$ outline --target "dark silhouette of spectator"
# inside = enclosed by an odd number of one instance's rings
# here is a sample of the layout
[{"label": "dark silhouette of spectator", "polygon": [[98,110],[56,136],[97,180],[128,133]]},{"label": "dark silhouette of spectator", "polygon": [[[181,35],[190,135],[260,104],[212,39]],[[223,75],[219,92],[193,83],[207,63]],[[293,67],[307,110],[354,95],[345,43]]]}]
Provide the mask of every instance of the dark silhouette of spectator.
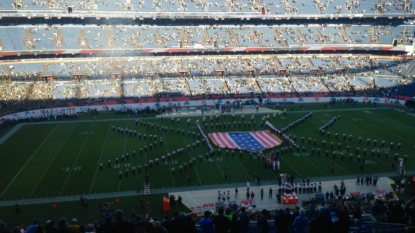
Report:
[{"label": "dark silhouette of spectator", "polygon": [[319,216],[311,221],[310,228],[310,233],[330,233],[332,228],[332,224],[330,220],[325,216],[326,210],[324,207],[320,207],[318,210]]},{"label": "dark silhouette of spectator", "polygon": [[59,221],[58,224],[58,228],[57,233],[72,233],[70,229],[68,227],[68,223],[66,219],[67,218],[62,217]]},{"label": "dark silhouette of spectator", "polygon": [[224,209],[222,208],[218,210],[218,216],[214,217],[213,222],[213,223],[215,226],[215,233],[227,233],[230,227],[230,223],[229,219],[224,216]]},{"label": "dark silhouette of spectator", "polygon": [[124,219],[124,214],[122,210],[120,209],[118,209],[115,213],[115,217],[117,222],[114,223],[112,227],[110,232],[113,233],[135,233],[135,229],[134,224],[130,221]]},{"label": "dark silhouette of spectator", "polygon": [[194,222],[191,215],[187,215],[186,217],[186,221],[185,222],[182,226],[181,228],[181,232],[192,233],[197,233],[197,230]]}]

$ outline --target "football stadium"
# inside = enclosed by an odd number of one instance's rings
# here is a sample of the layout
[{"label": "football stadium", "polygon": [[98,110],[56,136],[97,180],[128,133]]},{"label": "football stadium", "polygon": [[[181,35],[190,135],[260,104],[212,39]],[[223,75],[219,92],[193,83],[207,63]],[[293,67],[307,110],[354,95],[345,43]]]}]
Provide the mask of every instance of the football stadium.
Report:
[{"label": "football stadium", "polygon": [[197,0],[145,1],[0,0],[0,232],[44,232],[165,233],[262,232],[282,233],[415,232],[415,111],[414,4],[412,0],[374,1],[339,0],[289,1],[249,0],[201,1]]}]

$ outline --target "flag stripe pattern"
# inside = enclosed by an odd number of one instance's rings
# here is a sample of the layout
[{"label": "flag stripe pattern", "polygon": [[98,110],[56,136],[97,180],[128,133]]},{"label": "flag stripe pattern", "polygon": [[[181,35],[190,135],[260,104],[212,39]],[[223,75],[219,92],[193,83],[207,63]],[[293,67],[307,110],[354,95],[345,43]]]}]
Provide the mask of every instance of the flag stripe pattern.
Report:
[{"label": "flag stripe pattern", "polygon": [[222,148],[239,149],[247,150],[253,152],[255,152],[274,147],[280,145],[282,141],[279,138],[272,134],[267,130],[263,131],[247,132],[229,132],[225,133],[221,132],[208,134],[210,138],[215,145]]}]

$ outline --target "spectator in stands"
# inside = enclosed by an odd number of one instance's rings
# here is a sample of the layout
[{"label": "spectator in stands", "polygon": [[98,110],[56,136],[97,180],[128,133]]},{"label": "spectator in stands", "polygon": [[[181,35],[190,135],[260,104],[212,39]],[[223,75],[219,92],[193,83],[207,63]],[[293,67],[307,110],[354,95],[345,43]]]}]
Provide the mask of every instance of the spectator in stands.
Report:
[{"label": "spectator in stands", "polygon": [[153,226],[153,228],[151,232],[154,233],[167,233],[167,231],[162,225],[161,227],[161,223],[158,221],[154,221]]},{"label": "spectator in stands", "polygon": [[[173,230],[168,232],[170,233],[180,233],[181,226],[182,224],[180,219],[179,212],[178,213],[177,211],[173,213],[173,218],[170,222],[170,229]],[[173,198],[174,200],[174,197]]]},{"label": "spectator in stands", "polygon": [[37,225],[36,230],[35,228],[35,233],[44,233],[45,231],[44,225]]},{"label": "spectator in stands", "polygon": [[283,209],[278,210],[278,211],[275,218],[275,226],[277,230],[278,233],[288,233],[289,231],[289,227],[291,220],[291,216],[289,212],[289,208],[287,208],[285,212]]},{"label": "spectator in stands", "polygon": [[409,219],[409,225],[414,226],[415,226],[415,196],[414,196],[407,202],[404,208],[405,212]]},{"label": "spectator in stands", "polygon": [[405,214],[405,212],[402,206],[402,202],[400,201],[389,201],[387,205],[387,212],[388,222],[393,223],[406,223],[403,221]]},{"label": "spectator in stands", "polygon": [[239,231],[241,233],[245,233],[249,232],[249,223],[250,221],[249,216],[246,212],[245,208],[243,206],[239,211],[239,220],[240,224]]},{"label": "spectator in stands", "polygon": [[77,219],[75,218],[73,218],[71,222],[71,224],[69,224],[68,228],[73,232],[77,232],[80,228],[80,226],[75,223],[77,223]]},{"label": "spectator in stands", "polygon": [[38,222],[36,218],[34,220],[33,218],[32,224],[28,226],[27,231],[26,229],[26,233],[34,233],[37,226],[38,226]]},{"label": "spectator in stands", "polygon": [[0,233],[8,233],[7,226],[8,225],[4,222],[0,220]]},{"label": "spectator in stands", "polygon": [[294,220],[293,224],[294,232],[297,233],[307,233],[307,231],[308,219],[305,217],[306,213],[305,209],[301,208],[299,211],[299,216],[297,216]]},{"label": "spectator in stands", "polygon": [[359,205],[356,204],[356,206],[355,204],[352,210],[352,218],[354,219],[358,219],[360,220],[362,216],[362,211]]},{"label": "spectator in stands", "polygon": [[117,222],[114,223],[111,229],[111,233],[135,233],[135,229],[134,224],[130,221],[124,219],[124,214],[122,210],[120,209],[118,209],[115,213],[115,217]]},{"label": "spectator in stands", "polygon": [[[169,215],[166,214],[164,217],[164,221],[160,224],[169,232],[171,232],[172,231],[170,226],[171,224],[170,225],[171,221]],[[137,229],[137,226],[136,227]]]},{"label": "spectator in stands", "polygon": [[182,226],[181,230],[179,231],[184,232],[193,233],[197,233],[197,230],[194,222],[191,215],[187,215],[186,217],[186,221]]},{"label": "spectator in stands", "polygon": [[374,217],[377,222],[386,222],[388,221],[387,217],[385,204],[380,200],[376,200],[375,204],[370,208],[370,214]]},{"label": "spectator in stands", "polygon": [[311,203],[309,206],[309,207],[306,211],[305,217],[306,217],[309,222],[310,222],[315,218],[319,216],[318,210],[317,212],[314,206],[315,205]]},{"label": "spectator in stands", "polygon": [[134,217],[133,222],[137,232],[144,232],[144,229],[146,225],[146,223],[145,223],[140,215],[136,214]]},{"label": "spectator in stands", "polygon": [[348,209],[346,205],[344,205],[342,210],[338,212],[338,214],[337,215],[340,221],[342,231],[338,232],[341,233],[348,233],[348,231],[350,227],[349,214]]},{"label": "spectator in stands", "polygon": [[59,227],[59,230],[58,228],[57,233],[72,233],[70,229],[68,227],[68,223],[66,219],[67,218],[62,217],[59,221],[58,223]]},{"label": "spectator in stands", "polygon": [[257,226],[258,233],[268,233],[270,228],[268,222],[269,212],[265,209],[261,211],[261,215],[257,222]]},{"label": "spectator in stands", "polygon": [[200,221],[200,225],[203,232],[204,233],[213,233],[213,223],[211,219],[210,220],[211,213],[210,211],[206,211],[204,212],[204,216]]},{"label": "spectator in stands", "polygon": [[332,225],[331,221],[327,218],[326,217],[326,210],[324,207],[320,207],[318,210],[318,217],[312,220],[310,226],[310,233],[330,233],[332,229]]},{"label": "spectator in stands", "polygon": [[213,223],[215,226],[215,233],[227,233],[230,228],[230,222],[228,218],[224,216],[224,209],[222,208],[221,207],[218,211],[218,215],[213,218]]},{"label": "spectator in stands", "polygon": [[354,226],[355,226],[353,230],[353,233],[367,233],[371,232],[370,229],[368,229],[364,224],[363,225],[359,219],[354,219]]},{"label": "spectator in stands", "polygon": [[55,222],[52,220],[47,220],[45,224],[45,232],[48,233],[56,233],[57,231],[56,227],[55,226]]},{"label": "spectator in stands", "polygon": [[238,218],[238,216],[235,212],[232,216],[231,224],[230,229],[230,233],[239,233],[240,231],[240,222]]},{"label": "spectator in stands", "polygon": [[107,217],[105,220],[105,224],[104,222],[103,226],[105,232],[110,232],[113,224],[112,218],[111,217]]}]

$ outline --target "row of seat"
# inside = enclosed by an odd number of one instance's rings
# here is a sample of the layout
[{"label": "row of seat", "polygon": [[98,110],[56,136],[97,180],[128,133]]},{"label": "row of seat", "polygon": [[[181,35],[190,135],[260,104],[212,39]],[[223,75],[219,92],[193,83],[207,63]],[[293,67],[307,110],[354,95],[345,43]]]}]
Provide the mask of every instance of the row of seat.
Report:
[{"label": "row of seat", "polygon": [[111,99],[125,97],[129,98],[134,97],[145,97],[154,96],[159,93],[176,93],[184,96],[210,94],[219,95],[261,93],[268,95],[291,93],[307,93],[311,92],[318,93],[341,92],[353,90],[364,90],[376,88],[399,88],[412,83],[409,80],[396,77],[392,78],[382,77],[355,77],[352,75],[343,76],[332,75],[323,77],[301,76],[285,77],[265,76],[257,78],[241,77],[232,76],[220,78],[204,77],[191,77],[179,80],[180,82],[173,78],[147,79],[134,79],[122,81],[113,79],[95,80],[69,81],[31,82],[21,82],[3,83],[0,87],[0,101],[14,100],[73,99],[79,98],[86,99]]},{"label": "row of seat", "polygon": [[[52,76],[55,78],[66,79],[70,77],[83,76],[106,78],[112,78],[116,75],[121,74],[129,76],[151,76],[174,77],[182,75],[189,76],[223,76],[244,75],[248,76],[267,75],[284,75],[288,74],[299,75],[311,75],[316,76],[334,74],[353,74],[358,76],[379,75],[389,75],[399,76],[415,74],[415,64],[413,60],[385,59],[378,59],[363,55],[325,56],[321,55],[295,56],[291,55],[269,56],[254,55],[252,56],[239,56],[229,57],[225,56],[211,57],[184,57],[148,58],[121,57],[109,58],[98,58],[87,61],[67,61],[63,60],[46,62],[29,62],[0,67],[0,75],[25,80],[40,77]],[[170,82],[167,86],[174,85]],[[180,85],[180,80],[176,84]]]},{"label": "row of seat", "polygon": [[276,48],[287,47],[291,45],[318,44],[384,44],[391,46],[394,40],[399,44],[412,45],[415,29],[415,25],[387,26],[351,25],[304,25],[260,26],[209,26],[187,27],[131,26],[117,25],[107,26],[87,25],[83,26],[61,25],[21,25],[17,26],[0,26],[0,51],[54,50],[61,49],[115,49],[164,48],[194,46],[199,44],[222,47],[272,47]]},{"label": "row of seat", "polygon": [[338,0],[322,1],[318,0],[312,1],[282,0],[277,2],[270,0],[264,0],[260,2],[249,0],[202,1],[200,0],[182,0],[178,1],[170,0],[156,0],[146,1],[142,0],[136,1],[127,0],[123,1],[117,0],[80,1],[36,0],[29,1],[15,0],[12,2],[4,0],[0,0],[0,9],[8,10],[13,9],[40,10],[54,10],[66,12],[68,6],[72,6],[74,12],[81,11],[123,11],[146,12],[261,12],[263,8],[267,14],[327,14],[334,15],[338,14],[363,13],[383,14],[386,13],[413,13],[412,1],[408,0],[382,0],[370,1],[348,0]]}]

